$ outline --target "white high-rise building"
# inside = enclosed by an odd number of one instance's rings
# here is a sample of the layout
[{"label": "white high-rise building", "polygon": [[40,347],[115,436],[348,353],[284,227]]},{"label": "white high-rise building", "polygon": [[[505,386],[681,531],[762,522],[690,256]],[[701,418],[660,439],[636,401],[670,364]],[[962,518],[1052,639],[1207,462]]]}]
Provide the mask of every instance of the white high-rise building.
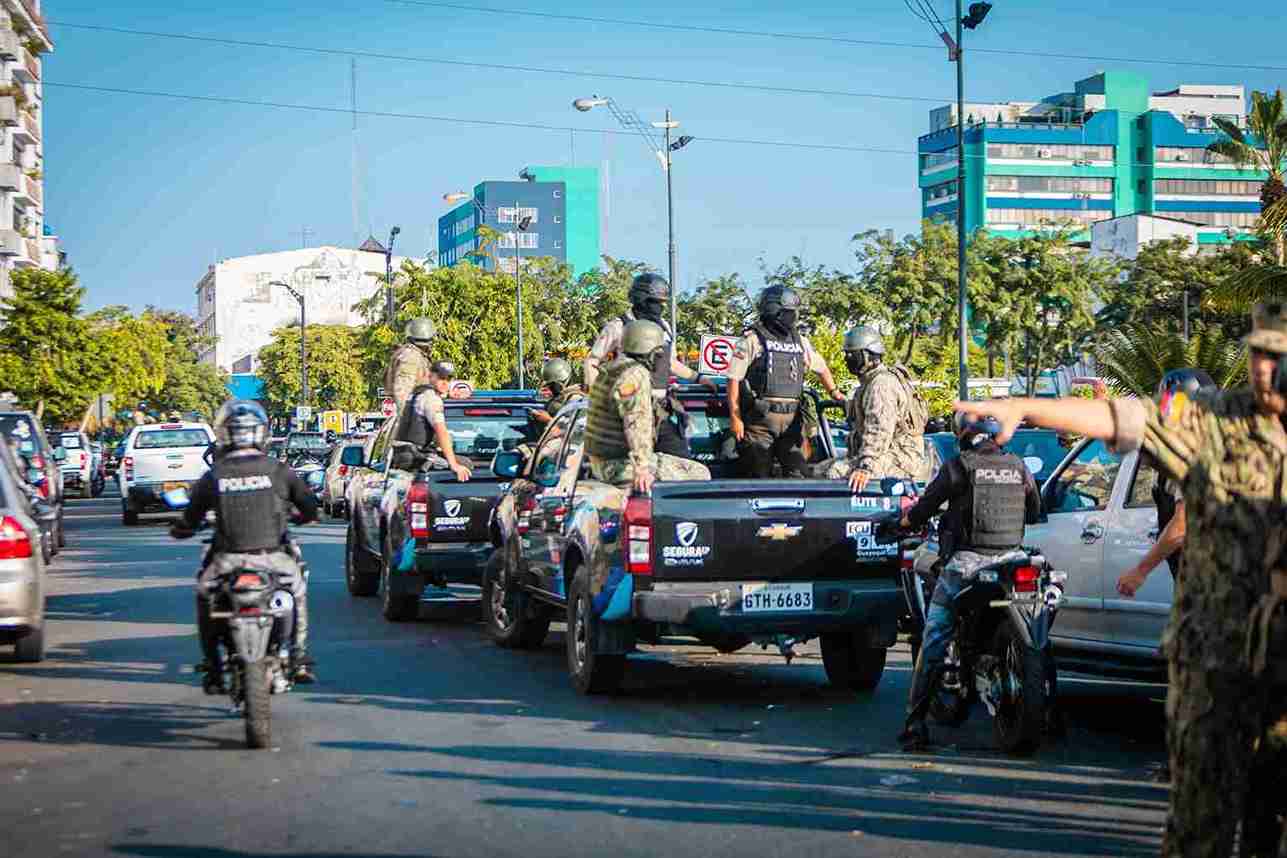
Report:
[{"label": "white high-rise building", "polygon": [[40,11],[40,0],[0,0],[0,134],[4,135],[0,143],[0,297],[10,293],[9,273],[16,268],[39,267],[58,268],[59,253],[46,238],[44,217],[42,121],[43,109],[42,66],[41,55],[54,49],[46,23]]},{"label": "white high-rise building", "polygon": [[[230,373],[253,373],[257,368],[257,352],[271,342],[274,329],[299,323],[301,307],[286,285],[305,296],[306,324],[339,324],[358,326],[367,322],[353,307],[382,288],[385,275],[385,253],[378,243],[370,240],[357,250],[328,246],[233,258],[212,265],[196,286],[198,332],[214,339],[214,346],[198,356],[203,361]],[[394,256],[391,268],[396,275],[405,258]]]}]

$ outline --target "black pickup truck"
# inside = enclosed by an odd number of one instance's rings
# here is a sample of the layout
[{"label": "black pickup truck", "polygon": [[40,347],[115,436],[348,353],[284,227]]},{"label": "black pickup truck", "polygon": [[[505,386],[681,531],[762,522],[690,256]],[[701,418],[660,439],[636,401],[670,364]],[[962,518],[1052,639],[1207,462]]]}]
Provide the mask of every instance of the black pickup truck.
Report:
[{"label": "black pickup truck", "polygon": [[544,407],[533,391],[479,391],[472,398],[446,401],[445,413],[456,456],[468,458],[474,465],[470,480],[462,483],[448,470],[423,468],[413,472],[390,467],[397,417],[392,418],[364,445],[362,465],[355,468],[345,495],[351,513],[346,540],[346,579],[351,595],[363,597],[382,594],[382,612],[390,622],[417,620],[420,601],[427,588],[451,583],[480,584],[484,567],[494,548],[488,531],[495,503],[510,481],[496,478],[488,467],[495,453],[516,448],[533,435],[528,409]]},{"label": "black pickup truck", "polygon": [[[484,624],[498,645],[515,648],[540,646],[553,619],[567,617],[567,661],[574,685],[584,693],[610,691],[622,680],[626,656],[640,645],[687,637],[728,653],[753,643],[776,646],[788,658],[793,646],[820,637],[826,671],[833,684],[860,691],[877,687],[903,606],[898,579],[898,546],[876,544],[873,522],[902,506],[902,482],[874,481],[869,492],[856,496],[839,480],[746,480],[729,478],[737,464],[729,458],[727,409],[721,396],[685,387],[680,394],[689,416],[689,438],[695,453],[713,469],[710,482],[658,482],[649,497],[637,496],[591,478],[584,452],[586,402],[577,401],[564,408],[542,437],[529,462],[517,451],[498,454],[493,465],[498,477],[514,481],[496,509],[491,536],[497,546],[482,583]],[[825,408],[815,458],[833,451]]]}]

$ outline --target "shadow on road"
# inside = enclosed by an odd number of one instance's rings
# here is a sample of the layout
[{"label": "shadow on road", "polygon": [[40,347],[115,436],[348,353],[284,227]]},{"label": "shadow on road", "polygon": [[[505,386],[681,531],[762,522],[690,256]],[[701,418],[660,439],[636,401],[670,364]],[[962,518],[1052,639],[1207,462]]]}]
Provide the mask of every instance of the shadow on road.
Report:
[{"label": "shadow on road", "polygon": [[[249,852],[212,847],[202,847],[190,845],[117,844],[112,847],[113,853],[150,858],[260,858],[264,852]],[[353,852],[309,852],[296,854],[301,858],[352,858]],[[409,856],[405,853],[398,853],[397,858],[435,858],[429,853]],[[364,853],[369,858],[382,858],[378,854]],[[289,853],[273,853],[285,858],[290,858]],[[387,858],[395,858],[390,854]]]},{"label": "shadow on road", "polygon": [[81,745],[194,750],[245,750],[244,741],[197,734],[213,724],[230,719],[228,707],[219,705],[199,706],[176,704],[135,704],[86,702],[38,702],[17,704],[0,711],[0,742],[37,742],[61,745]]}]

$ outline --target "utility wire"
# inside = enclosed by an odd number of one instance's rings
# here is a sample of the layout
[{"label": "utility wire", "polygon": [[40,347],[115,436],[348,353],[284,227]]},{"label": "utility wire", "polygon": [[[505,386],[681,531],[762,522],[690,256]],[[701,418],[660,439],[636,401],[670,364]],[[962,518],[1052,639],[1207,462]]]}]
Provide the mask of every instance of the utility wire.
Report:
[{"label": "utility wire", "polygon": [[[943,45],[863,39],[815,34],[780,32],[669,23],[638,20],[597,17],[469,5],[431,0],[384,0],[397,5],[491,13],[509,16],[520,16],[668,30],[819,42],[866,46],[919,49],[942,51]],[[1033,51],[971,47],[973,52],[1051,59],[1146,64],[1206,68],[1234,69],[1248,71],[1285,72],[1287,66],[1171,59],[1072,54],[1044,51]]]},{"label": "utility wire", "polygon": [[206,43],[236,47],[259,48],[344,57],[374,59],[565,76],[757,91],[783,94],[842,97],[943,104],[951,99],[885,93],[776,86],[731,82],[645,76],[625,74],[453,60],[409,55],[317,47],[275,42],[269,42],[131,29],[57,21],[49,21],[54,25],[69,29]]}]

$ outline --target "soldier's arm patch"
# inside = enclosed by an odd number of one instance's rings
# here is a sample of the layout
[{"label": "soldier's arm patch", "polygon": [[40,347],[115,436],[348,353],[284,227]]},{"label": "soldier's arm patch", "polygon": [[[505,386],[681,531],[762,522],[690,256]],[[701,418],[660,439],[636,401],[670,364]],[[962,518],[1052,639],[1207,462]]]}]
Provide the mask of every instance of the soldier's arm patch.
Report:
[{"label": "soldier's arm patch", "polygon": [[1179,425],[1185,410],[1189,403],[1189,399],[1184,391],[1165,392],[1159,405],[1159,414],[1164,423],[1172,426]]},{"label": "soldier's arm patch", "polygon": [[621,399],[626,399],[635,395],[639,389],[639,384],[633,380],[626,380],[617,387],[614,394]]}]

